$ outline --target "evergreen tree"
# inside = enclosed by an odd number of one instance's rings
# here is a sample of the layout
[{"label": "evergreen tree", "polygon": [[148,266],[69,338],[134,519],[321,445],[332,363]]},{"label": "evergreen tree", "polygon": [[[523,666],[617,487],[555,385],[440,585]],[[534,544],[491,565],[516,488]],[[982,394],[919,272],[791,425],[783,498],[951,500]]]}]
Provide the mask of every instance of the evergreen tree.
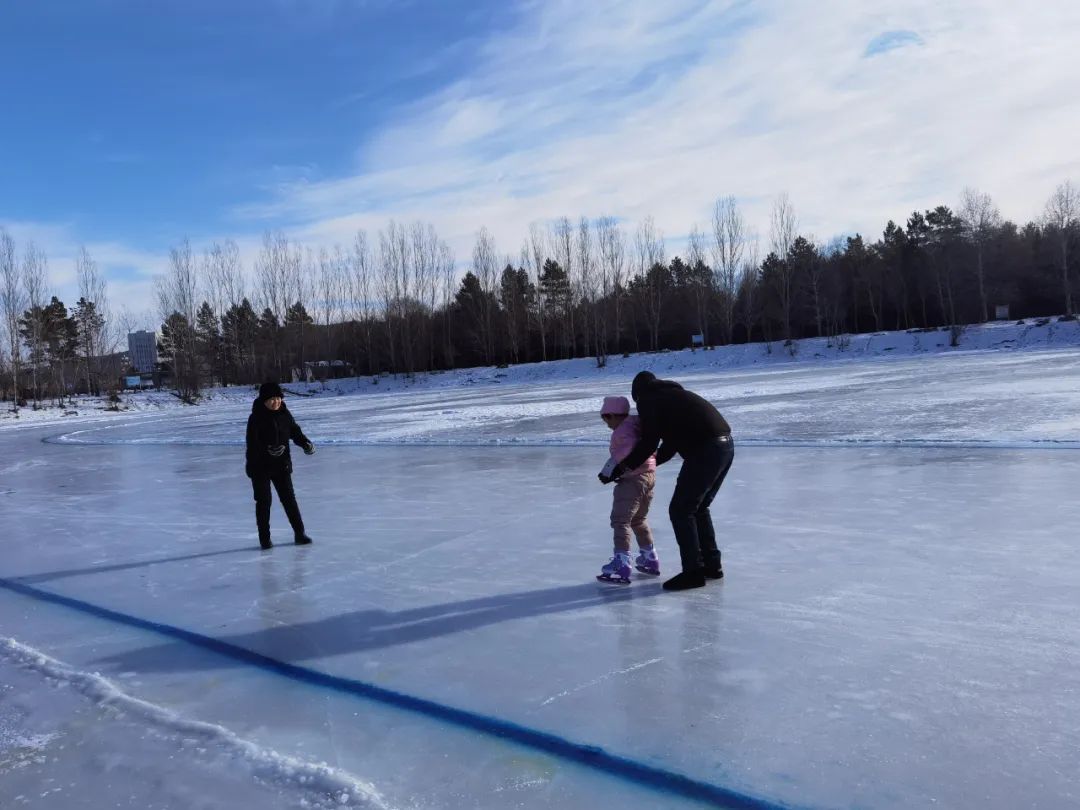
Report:
[{"label": "evergreen tree", "polygon": [[257,353],[262,359],[261,368],[257,369],[258,376],[280,378],[282,370],[282,361],[280,344],[282,328],[274,312],[268,307],[263,310],[258,320],[256,334]]},{"label": "evergreen tree", "polygon": [[217,317],[209,303],[204,301],[201,305],[196,315],[195,338],[198,357],[201,368],[208,372],[211,379],[216,378],[223,381],[223,376],[222,340]]},{"label": "evergreen tree", "polygon": [[540,277],[540,288],[543,300],[545,322],[549,325],[556,342],[563,346],[563,355],[568,357],[570,353],[570,345],[572,337],[569,333],[569,312],[573,303],[573,295],[568,276],[560,264],[549,258],[543,264]]},{"label": "evergreen tree", "polygon": [[95,302],[80,297],[73,316],[77,327],[78,350],[83,362],[87,392],[95,396],[100,395],[100,384],[99,375],[95,373],[95,366],[102,349],[98,342],[104,328],[104,319],[98,311]]},{"label": "evergreen tree", "polygon": [[255,358],[256,354],[256,343],[259,327],[259,319],[249,300],[245,297],[240,304],[231,306],[222,318],[222,340],[225,369],[231,380],[241,382],[255,382],[257,378]]},{"label": "evergreen tree", "polygon": [[473,351],[465,355],[471,363],[484,362],[487,357],[486,313],[498,306],[492,294],[484,290],[477,275],[470,271],[464,276],[454,299],[455,307],[461,312],[468,327],[467,331]]},{"label": "evergreen tree", "polygon": [[181,313],[173,312],[162,325],[158,345],[158,352],[168,370],[172,372],[175,387],[181,398],[190,403],[194,403],[201,390],[200,364],[195,329]]}]

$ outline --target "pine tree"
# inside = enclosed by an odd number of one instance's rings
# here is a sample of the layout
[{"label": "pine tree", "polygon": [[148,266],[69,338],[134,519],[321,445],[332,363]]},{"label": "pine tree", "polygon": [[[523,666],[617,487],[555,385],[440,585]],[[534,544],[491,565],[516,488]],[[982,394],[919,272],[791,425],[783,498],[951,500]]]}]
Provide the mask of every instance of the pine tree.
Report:
[{"label": "pine tree", "polygon": [[99,338],[104,327],[104,319],[99,313],[95,303],[84,298],[80,298],[76,306],[73,317],[76,324],[78,351],[83,360],[87,393],[96,396],[100,394],[100,382],[97,375],[93,373],[94,364],[101,351],[99,344]]},{"label": "pine tree", "polygon": [[234,381],[252,382],[256,380],[255,358],[256,354],[256,341],[259,325],[259,319],[248,299],[244,298],[240,304],[231,306],[222,318],[222,336],[224,363],[227,372]]},{"label": "pine tree", "polygon": [[201,368],[208,370],[211,378],[222,379],[222,341],[217,318],[212,308],[208,302],[204,301],[197,312],[196,319],[195,335],[198,359]]}]

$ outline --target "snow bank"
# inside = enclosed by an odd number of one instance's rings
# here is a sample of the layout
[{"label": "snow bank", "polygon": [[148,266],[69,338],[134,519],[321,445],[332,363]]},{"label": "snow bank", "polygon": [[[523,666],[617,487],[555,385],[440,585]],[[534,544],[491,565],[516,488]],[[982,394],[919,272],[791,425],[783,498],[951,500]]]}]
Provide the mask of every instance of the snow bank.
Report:
[{"label": "snow bank", "polygon": [[[493,366],[419,373],[411,377],[401,375],[366,376],[316,383],[294,383],[283,386],[294,396],[318,398],[466,388],[474,386],[553,385],[591,380],[623,381],[642,370],[681,375],[763,367],[778,368],[879,359],[989,352],[1080,348],[1080,321],[1042,318],[1013,322],[997,322],[964,327],[955,348],[951,346],[950,328],[881,332],[802,340],[786,346],[782,341],[725,346],[707,350],[664,351],[608,356],[605,368],[598,368],[594,357],[497,367]],[[255,393],[255,385],[206,389],[202,403],[193,409],[168,392],[154,391],[123,394],[119,411],[112,411],[104,398],[81,397],[69,408],[20,409],[17,420],[6,407],[0,413],[0,429],[104,421],[202,408],[249,405]]]}]

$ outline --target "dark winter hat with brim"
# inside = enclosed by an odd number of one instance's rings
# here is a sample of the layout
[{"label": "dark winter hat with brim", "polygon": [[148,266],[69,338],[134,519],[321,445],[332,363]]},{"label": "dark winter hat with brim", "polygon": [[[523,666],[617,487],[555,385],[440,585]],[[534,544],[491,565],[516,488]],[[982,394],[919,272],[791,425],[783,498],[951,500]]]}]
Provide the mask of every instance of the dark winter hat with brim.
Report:
[{"label": "dark winter hat with brim", "polygon": [[265,382],[260,386],[258,400],[265,401],[272,398],[284,398],[284,393],[280,385],[274,382]]},{"label": "dark winter hat with brim", "polygon": [[653,373],[648,371],[642,371],[637,374],[632,381],[631,394],[635,402],[637,402],[641,394],[650,383],[657,379]]}]

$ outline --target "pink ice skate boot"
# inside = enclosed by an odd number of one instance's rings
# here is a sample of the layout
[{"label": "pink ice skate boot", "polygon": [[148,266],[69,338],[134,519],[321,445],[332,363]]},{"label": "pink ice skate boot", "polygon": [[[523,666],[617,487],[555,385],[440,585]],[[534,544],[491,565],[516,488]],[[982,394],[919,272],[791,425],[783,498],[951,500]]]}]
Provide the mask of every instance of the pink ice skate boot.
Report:
[{"label": "pink ice skate boot", "polygon": [[597,580],[622,584],[629,584],[632,568],[629,554],[624,552],[616,552],[609,563],[603,566],[601,574],[597,576]]},{"label": "pink ice skate boot", "polygon": [[635,562],[635,566],[638,571],[645,574],[656,575],[660,575],[660,568],[658,556],[654,549],[640,550]]}]

